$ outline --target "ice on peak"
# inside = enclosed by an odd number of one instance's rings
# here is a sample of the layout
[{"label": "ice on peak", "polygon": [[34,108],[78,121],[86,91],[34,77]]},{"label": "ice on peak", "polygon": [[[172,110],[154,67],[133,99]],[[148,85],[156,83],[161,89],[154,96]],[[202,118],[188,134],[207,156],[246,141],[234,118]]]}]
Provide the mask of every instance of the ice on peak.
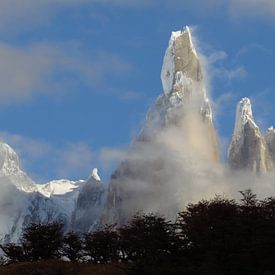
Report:
[{"label": "ice on peak", "polygon": [[91,174],[90,178],[92,178],[99,182],[101,181],[101,179],[98,174],[98,170],[99,169],[95,168],[92,170],[92,174]]}]

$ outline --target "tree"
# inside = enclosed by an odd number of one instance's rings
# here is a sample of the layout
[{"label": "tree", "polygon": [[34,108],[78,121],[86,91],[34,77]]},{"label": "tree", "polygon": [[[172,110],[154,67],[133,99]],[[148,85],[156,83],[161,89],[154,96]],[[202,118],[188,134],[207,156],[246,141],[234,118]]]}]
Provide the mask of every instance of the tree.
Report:
[{"label": "tree", "polygon": [[32,261],[43,259],[59,259],[63,240],[63,223],[53,222],[53,223],[45,224],[37,223],[39,224],[32,224],[24,230],[21,242],[22,242],[22,246],[27,258]]},{"label": "tree", "polygon": [[69,232],[64,236],[63,243],[63,247],[62,252],[63,256],[66,256],[69,260],[73,262],[79,260],[83,253],[82,254],[83,243],[81,238],[79,234],[75,232]]},{"label": "tree", "polygon": [[133,273],[138,274],[170,274],[176,265],[175,264],[180,252],[180,240],[175,231],[175,225],[160,216],[151,214],[135,215],[128,224],[119,229],[119,231],[121,238],[121,250],[125,261],[132,262],[134,263]]},{"label": "tree", "polygon": [[203,200],[196,204],[189,204],[185,210],[179,214],[178,224],[182,237],[188,244],[187,248],[190,256],[189,262],[193,266],[199,268],[194,273],[200,274],[201,271],[211,270],[212,274],[225,274],[226,271],[230,272],[234,268],[235,264],[238,260],[235,254],[240,244],[239,223],[238,204],[233,200],[229,200],[222,197],[217,197],[214,199],[209,201]]},{"label": "tree", "polygon": [[107,226],[103,228],[91,233],[87,233],[84,238],[84,249],[87,256],[89,256],[91,261],[95,263],[105,263],[114,262],[118,260],[119,256],[119,249],[118,245],[119,241],[119,237],[117,233],[113,228],[113,226]]}]

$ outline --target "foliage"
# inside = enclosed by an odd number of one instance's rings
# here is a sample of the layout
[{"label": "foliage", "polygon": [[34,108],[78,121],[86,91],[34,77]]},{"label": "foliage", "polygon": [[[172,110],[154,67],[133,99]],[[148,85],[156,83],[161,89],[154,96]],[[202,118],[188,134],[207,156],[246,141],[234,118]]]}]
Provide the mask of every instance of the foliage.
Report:
[{"label": "foliage", "polygon": [[90,259],[91,262],[96,263],[105,263],[116,262],[119,257],[119,247],[118,245],[119,241],[119,237],[117,233],[112,226],[107,226],[102,229],[97,230],[97,231],[85,234],[84,239],[85,250],[86,254]]},{"label": "foliage", "polygon": [[22,238],[22,246],[27,258],[30,260],[35,261],[42,259],[58,259],[61,254],[60,252],[62,247],[63,241],[63,223],[54,222],[53,223],[45,224],[37,223],[39,224],[32,224],[24,230]]}]

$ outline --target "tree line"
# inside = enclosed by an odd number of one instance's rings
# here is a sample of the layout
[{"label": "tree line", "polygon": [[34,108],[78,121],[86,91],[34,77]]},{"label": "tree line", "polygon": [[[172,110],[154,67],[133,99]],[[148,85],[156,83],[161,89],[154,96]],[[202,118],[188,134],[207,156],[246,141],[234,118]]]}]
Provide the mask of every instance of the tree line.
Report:
[{"label": "tree line", "polygon": [[32,224],[24,229],[20,242],[16,244],[12,243],[4,244],[0,246],[4,253],[3,264],[12,264],[18,262],[35,262],[43,260],[64,260],[81,263],[90,262],[97,264],[111,264],[118,263],[126,267],[129,274],[229,274],[267,274],[275,274],[275,198],[267,198],[259,201],[250,190],[241,192],[242,198],[239,202],[218,196],[211,200],[203,200],[197,203],[188,205],[184,211],[180,212],[175,222],[168,221],[164,217],[154,214],[137,214],[125,225],[121,227],[114,226],[106,226],[95,231],[83,234],[75,232],[63,233],[63,224],[57,222],[46,224]]}]

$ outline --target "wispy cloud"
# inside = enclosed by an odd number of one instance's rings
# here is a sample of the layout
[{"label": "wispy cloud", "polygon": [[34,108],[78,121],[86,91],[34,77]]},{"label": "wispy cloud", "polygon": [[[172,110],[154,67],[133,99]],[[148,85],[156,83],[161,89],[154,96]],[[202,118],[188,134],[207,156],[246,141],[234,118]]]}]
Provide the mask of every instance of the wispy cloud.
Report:
[{"label": "wispy cloud", "polygon": [[0,42],[0,102],[1,104],[25,101],[29,100],[39,94],[50,94],[55,96],[66,91],[71,90],[76,86],[80,84],[96,87],[106,82],[105,80],[111,76],[124,76],[131,72],[132,68],[131,64],[119,56],[111,53],[99,51],[94,51],[88,56],[82,53],[81,49],[73,45],[51,44],[43,43],[33,44],[22,47],[18,47]]},{"label": "wispy cloud", "polygon": [[226,79],[230,81],[237,78],[241,79],[246,77],[248,73],[247,73],[246,69],[242,66],[234,68],[231,69],[228,69],[224,67],[217,68],[214,72],[216,76]]},{"label": "wispy cloud", "polygon": [[236,65],[232,66],[229,62],[226,62],[228,56],[226,52],[219,50],[221,51],[212,50],[211,52],[204,57],[204,62],[208,73],[211,78],[220,78],[230,82],[231,81],[235,79],[242,79],[246,77],[248,73],[244,66],[242,65]]}]

